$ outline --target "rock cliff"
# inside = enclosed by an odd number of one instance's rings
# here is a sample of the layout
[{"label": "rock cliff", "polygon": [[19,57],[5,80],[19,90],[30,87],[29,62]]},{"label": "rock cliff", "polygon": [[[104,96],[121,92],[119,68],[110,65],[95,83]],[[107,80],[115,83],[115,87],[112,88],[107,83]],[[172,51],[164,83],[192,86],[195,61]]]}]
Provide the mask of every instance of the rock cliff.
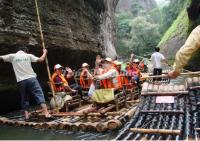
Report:
[{"label": "rock cliff", "polygon": [[[93,66],[94,64],[96,54],[102,54],[114,58],[116,57],[115,45],[116,41],[115,32],[115,26],[114,13],[118,0],[38,0],[39,9],[40,13],[44,36],[46,45],[48,49],[48,56],[51,73],[54,64],[59,63],[65,66],[69,66],[77,70],[83,62],[87,62]],[[28,46],[30,53],[40,56],[42,52],[41,43],[35,6],[34,0],[0,0],[0,55],[15,52],[17,47],[21,45],[25,45]],[[7,89],[11,90],[10,86],[17,83],[16,82],[11,65],[1,62],[0,69],[0,89],[5,93]],[[39,81],[45,84],[48,79],[46,69],[44,64],[34,64],[33,66],[38,76]]]}]

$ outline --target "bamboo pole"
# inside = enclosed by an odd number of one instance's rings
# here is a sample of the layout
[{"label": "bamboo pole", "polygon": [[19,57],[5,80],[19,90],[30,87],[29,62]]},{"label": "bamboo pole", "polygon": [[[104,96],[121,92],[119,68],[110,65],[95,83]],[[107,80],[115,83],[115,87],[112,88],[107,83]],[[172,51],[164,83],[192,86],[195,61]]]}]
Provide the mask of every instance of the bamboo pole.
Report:
[{"label": "bamboo pole", "polygon": [[151,92],[145,93],[141,93],[142,96],[174,96],[184,94],[184,95],[189,93],[187,92],[189,91],[177,91],[175,92]]},{"label": "bamboo pole", "polygon": [[[164,75],[156,75],[150,76],[146,76],[142,79],[153,78],[161,78],[168,77],[166,78],[170,77],[166,74],[162,74]],[[180,73],[180,75],[200,75],[200,71],[196,71],[198,72],[192,72]]]},{"label": "bamboo pole", "polygon": [[196,131],[200,131],[200,128],[195,128]]},{"label": "bamboo pole", "polygon": [[139,103],[140,102],[139,98],[138,100],[135,100],[127,101],[127,103],[134,103],[132,104],[136,103]]},{"label": "bamboo pole", "polygon": [[104,114],[109,111],[115,107],[115,105],[112,105],[100,111],[101,114]]},{"label": "bamboo pole", "polygon": [[197,72],[192,72],[180,73],[180,75],[199,75],[200,73],[200,71],[195,71]]},{"label": "bamboo pole", "polygon": [[[42,45],[42,48],[45,49],[46,47],[45,48],[44,36],[42,30],[41,22],[40,19],[40,15],[38,5],[37,0],[35,0],[35,4],[37,16],[38,22],[40,33]],[[46,55],[45,59],[46,65],[48,76],[50,83],[51,89],[54,99],[56,107],[57,112],[59,112],[58,105],[56,101],[55,94],[55,93],[52,82],[51,77],[50,68],[49,70],[49,65],[48,60]]]},{"label": "bamboo pole", "polygon": [[53,116],[57,116],[59,117],[62,116],[60,117],[65,116],[102,116],[102,114],[100,113],[87,113],[73,112],[61,112],[59,113],[52,113]]},{"label": "bamboo pole", "polygon": [[184,114],[184,111],[180,110],[141,110],[141,113],[163,113],[176,114]]},{"label": "bamboo pole", "polygon": [[122,114],[122,112],[108,112],[104,115],[109,116],[114,116]]},{"label": "bamboo pole", "polygon": [[171,134],[180,135],[181,131],[179,130],[175,130],[161,129],[151,129],[137,128],[130,128],[130,131],[133,132],[141,133],[148,134],[157,134],[155,133],[164,134]]},{"label": "bamboo pole", "polygon": [[189,91],[190,90],[200,89],[200,86],[191,86],[193,87],[189,87]]}]

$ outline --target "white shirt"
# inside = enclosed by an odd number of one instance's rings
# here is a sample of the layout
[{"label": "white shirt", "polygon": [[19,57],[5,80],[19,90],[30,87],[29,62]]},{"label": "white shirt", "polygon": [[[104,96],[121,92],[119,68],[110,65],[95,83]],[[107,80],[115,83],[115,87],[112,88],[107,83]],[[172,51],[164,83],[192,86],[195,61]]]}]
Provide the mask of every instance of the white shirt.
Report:
[{"label": "white shirt", "polygon": [[12,64],[15,74],[17,82],[31,78],[36,77],[36,73],[33,70],[31,64],[31,62],[37,62],[39,58],[31,54],[28,54],[22,51],[18,51],[18,52],[14,54],[10,54],[2,56],[1,56],[5,62],[9,62],[12,63]]},{"label": "white shirt", "polygon": [[151,55],[151,59],[153,66],[153,68],[162,68],[161,65],[161,61],[165,59],[165,58],[161,53],[157,52],[156,52]]}]

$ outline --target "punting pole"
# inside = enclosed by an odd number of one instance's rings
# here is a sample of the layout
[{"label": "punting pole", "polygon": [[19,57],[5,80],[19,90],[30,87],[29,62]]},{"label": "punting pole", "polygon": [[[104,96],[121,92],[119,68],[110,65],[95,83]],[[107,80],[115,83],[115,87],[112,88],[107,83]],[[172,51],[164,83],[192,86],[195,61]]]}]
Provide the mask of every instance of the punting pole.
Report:
[{"label": "punting pole", "polygon": [[[42,48],[45,49],[46,47],[45,48],[44,36],[42,30],[41,22],[40,19],[40,15],[38,5],[37,0],[35,0],[36,13],[37,13],[38,22],[40,33],[42,45]],[[59,112],[58,106],[56,105],[58,105],[56,101],[55,94],[55,93],[51,79],[51,75],[49,67],[48,59],[46,55],[45,59],[46,65],[48,76],[50,83],[51,90],[52,92],[56,107],[57,112]]]}]

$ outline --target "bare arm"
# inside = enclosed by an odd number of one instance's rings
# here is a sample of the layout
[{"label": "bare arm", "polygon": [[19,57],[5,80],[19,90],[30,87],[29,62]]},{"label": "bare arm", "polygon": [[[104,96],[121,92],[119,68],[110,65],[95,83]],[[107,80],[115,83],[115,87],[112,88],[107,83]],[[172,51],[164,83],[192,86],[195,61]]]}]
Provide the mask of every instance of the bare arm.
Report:
[{"label": "bare arm", "polygon": [[45,49],[43,49],[43,53],[41,57],[36,61],[39,62],[43,62],[45,59],[47,54],[47,50]]},{"label": "bare arm", "polygon": [[96,79],[102,80],[114,77],[118,76],[117,75],[116,70],[112,69],[111,70],[101,75],[95,77],[98,78]]},{"label": "bare arm", "polygon": [[174,70],[168,73],[169,77],[174,78],[176,78],[179,74],[180,76],[180,73],[185,65],[187,64],[193,53],[197,51],[200,47],[200,26],[199,26],[195,28],[191,33],[183,46],[177,51],[174,64]]}]

